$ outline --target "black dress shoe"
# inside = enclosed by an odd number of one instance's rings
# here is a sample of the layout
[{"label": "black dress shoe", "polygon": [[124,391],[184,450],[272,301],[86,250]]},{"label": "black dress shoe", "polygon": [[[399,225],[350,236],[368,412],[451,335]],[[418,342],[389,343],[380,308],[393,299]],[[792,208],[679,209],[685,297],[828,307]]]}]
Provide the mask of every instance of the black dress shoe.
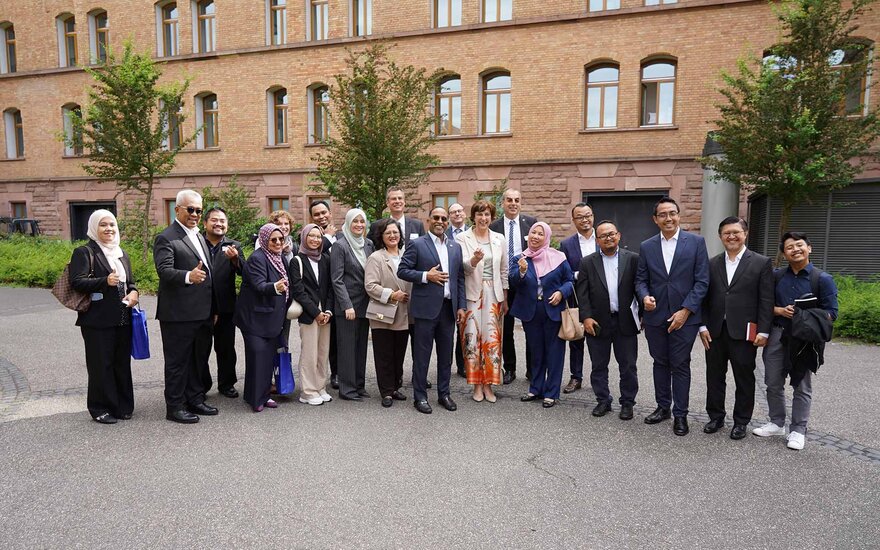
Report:
[{"label": "black dress shoe", "polygon": [[621,409],[619,413],[619,418],[622,420],[631,420],[633,417],[633,406],[628,404],[624,404],[626,405],[621,405]]},{"label": "black dress shoe", "polygon": [[117,419],[122,420],[129,420],[133,417],[131,413],[125,413],[127,414],[122,414],[114,415]]},{"label": "black dress shoe", "polygon": [[645,416],[644,422],[647,424],[656,424],[664,420],[671,418],[671,414],[670,410],[661,407],[657,407],[655,411],[646,417]]},{"label": "black dress shoe", "polygon": [[386,408],[391,407],[393,404],[393,400],[391,396],[384,396],[381,401],[381,405]]},{"label": "black dress shoe", "polygon": [[466,378],[466,372],[463,370],[465,369],[461,369],[457,370],[457,375],[463,378]]},{"label": "black dress shoe", "polygon": [[679,436],[683,436],[688,434],[689,430],[687,419],[686,417],[675,417],[673,424],[673,431],[675,435]]},{"label": "black dress shoe", "polygon": [[392,399],[402,401],[404,401],[408,399],[405,395],[398,390],[395,390],[391,395]]},{"label": "black dress shoe", "polygon": [[415,400],[414,403],[414,407],[420,412],[426,414],[432,414],[432,409],[430,405],[427,400]]},{"label": "black dress shoe", "polygon": [[715,433],[724,427],[724,422],[723,418],[719,419],[712,419],[704,425],[703,429],[704,433],[711,434]]},{"label": "black dress shoe", "polygon": [[239,398],[239,392],[233,387],[229,387],[231,388],[219,389],[219,393],[224,396],[230,398]]},{"label": "black dress shoe", "polygon": [[448,394],[444,396],[440,397],[438,401],[440,405],[444,407],[447,411],[457,411],[457,405]]},{"label": "black dress shoe", "polygon": [[740,424],[734,424],[734,425],[730,433],[730,438],[734,440],[739,440],[745,438],[747,433],[747,429],[746,425]]},{"label": "black dress shoe", "polygon": [[93,418],[93,420],[99,423],[104,424],[113,424],[117,423],[117,418],[107,412],[106,412]]},{"label": "black dress shoe", "polygon": [[346,394],[339,393],[339,398],[343,400],[356,401],[363,401],[363,399],[360,395],[356,394],[352,396],[344,395]]},{"label": "black dress shoe", "polygon": [[528,393],[520,397],[520,401],[525,402],[535,401],[543,398],[541,396],[534,394]]},{"label": "black dress shoe", "polygon": [[371,397],[369,393],[364,389],[358,389],[357,392],[358,395],[363,398],[369,398]]},{"label": "black dress shoe", "polygon": [[331,375],[331,379],[330,381],[332,389],[339,389],[338,376],[336,375]]},{"label": "black dress shoe", "polygon": [[606,402],[599,402],[596,406],[592,411],[592,416],[597,417],[601,417],[612,411],[612,407],[610,403]]},{"label": "black dress shoe", "polygon": [[166,417],[167,420],[170,420],[178,423],[189,424],[197,423],[200,417],[195,414],[191,413],[183,409],[179,409],[181,410],[167,412]]},{"label": "black dress shoe", "polygon": [[215,407],[210,406],[203,402],[204,403],[200,403],[187,406],[187,411],[193,414],[209,416],[217,415],[220,411]]},{"label": "black dress shoe", "polygon": [[503,385],[507,385],[511,383],[516,379],[516,375],[515,372],[511,371],[505,371],[503,377]]}]

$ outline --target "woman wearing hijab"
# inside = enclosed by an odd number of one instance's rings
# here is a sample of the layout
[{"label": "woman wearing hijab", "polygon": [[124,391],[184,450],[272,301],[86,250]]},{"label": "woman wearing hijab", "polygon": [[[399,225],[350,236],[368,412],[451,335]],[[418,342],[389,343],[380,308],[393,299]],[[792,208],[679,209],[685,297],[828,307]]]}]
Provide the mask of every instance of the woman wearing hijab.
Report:
[{"label": "woman wearing hijab", "polygon": [[134,407],[133,388],[131,372],[131,310],[138,302],[139,294],[134,283],[129,256],[119,247],[120,239],[116,218],[110,211],[101,209],[92,213],[89,219],[87,234],[90,242],[75,250],[70,261],[69,272],[71,286],[77,291],[92,295],[89,310],[78,313],[76,325],[80,327],[85,347],[88,382],[87,407],[93,419],[101,424],[115,424],[117,419],[130,420]]},{"label": "woman wearing hijab", "polygon": [[278,348],[287,309],[291,301],[287,263],[283,256],[285,236],[277,225],[268,222],[260,228],[258,239],[261,246],[252,253],[244,267],[241,288],[233,320],[242,332],[245,346],[245,381],[243,399],[258,413],[266,407],[275,408],[278,404],[269,397],[273,369],[273,360]]},{"label": "woman wearing hijab", "polygon": [[368,296],[365,290],[365,271],[366,258],[373,253],[373,244],[365,238],[368,221],[365,213],[360,209],[354,208],[347,212],[342,230],[344,238],[338,239],[331,249],[331,279],[334,292],[334,313],[336,318],[339,395],[343,400],[359,400],[370,395],[365,389],[365,377],[367,346],[369,324],[366,318],[366,310],[368,303]]},{"label": "woman wearing hijab", "polygon": [[561,321],[561,314],[566,305],[566,300],[573,292],[573,274],[564,254],[549,247],[552,233],[550,228],[545,222],[536,222],[529,232],[527,250],[511,259],[509,270],[509,287],[517,291],[510,310],[511,314],[522,321],[528,348],[532,358],[532,375],[529,392],[521,397],[521,401],[533,401],[542,398],[544,408],[554,407],[559,397],[565,350],[564,341],[558,337]]},{"label": "woman wearing hijab", "polygon": [[323,254],[323,230],[315,224],[309,224],[302,229],[298,256],[290,263],[292,297],[301,305],[303,310],[298,319],[300,330],[301,349],[300,362],[300,383],[301,391],[300,402],[316,406],[333,400],[326,390],[328,376],[330,335],[333,304],[333,292],[330,277],[330,257]]},{"label": "woman wearing hijab", "polygon": [[394,400],[407,400],[406,396],[400,392],[402,386],[403,368],[409,337],[409,322],[408,309],[412,283],[398,279],[397,272],[401,257],[400,246],[404,238],[400,224],[391,217],[378,221],[372,229],[376,239],[374,243],[376,250],[367,259],[365,271],[365,289],[370,298],[384,304],[396,304],[396,309],[390,323],[372,319],[369,322],[372,333],[374,360],[378,384],[383,407],[391,407]]}]

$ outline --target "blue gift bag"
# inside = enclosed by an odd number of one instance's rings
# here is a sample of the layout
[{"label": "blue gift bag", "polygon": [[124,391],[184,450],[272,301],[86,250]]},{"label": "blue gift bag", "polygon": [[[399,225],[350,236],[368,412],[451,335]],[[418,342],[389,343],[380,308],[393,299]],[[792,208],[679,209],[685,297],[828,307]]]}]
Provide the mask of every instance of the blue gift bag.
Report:
[{"label": "blue gift bag", "polygon": [[282,348],[283,351],[276,353],[274,360],[276,388],[278,395],[291,395],[295,389],[295,382],[292,369],[292,360],[291,355],[286,348]]},{"label": "blue gift bag", "polygon": [[131,343],[131,355],[133,359],[141,360],[150,358],[149,343],[149,336],[148,336],[146,315],[144,311],[136,307],[131,309],[132,342]]}]

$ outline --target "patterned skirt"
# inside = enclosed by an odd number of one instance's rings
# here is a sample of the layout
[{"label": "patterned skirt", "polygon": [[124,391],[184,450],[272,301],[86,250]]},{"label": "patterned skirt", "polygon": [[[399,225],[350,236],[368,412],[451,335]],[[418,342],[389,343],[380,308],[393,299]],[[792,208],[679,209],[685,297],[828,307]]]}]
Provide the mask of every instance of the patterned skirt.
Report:
[{"label": "patterned skirt", "polygon": [[468,301],[464,327],[460,334],[462,342],[462,352],[464,360],[467,384],[487,384],[500,385],[502,381],[502,345],[503,321],[501,300],[495,294],[492,279],[483,280],[481,294],[478,301]]}]

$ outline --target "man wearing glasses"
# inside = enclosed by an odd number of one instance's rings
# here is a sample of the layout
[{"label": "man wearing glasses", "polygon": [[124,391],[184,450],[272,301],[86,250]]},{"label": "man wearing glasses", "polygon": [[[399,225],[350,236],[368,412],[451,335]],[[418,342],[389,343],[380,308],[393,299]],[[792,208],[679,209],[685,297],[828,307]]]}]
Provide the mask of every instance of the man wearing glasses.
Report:
[{"label": "man wearing glasses", "polygon": [[691,376],[690,364],[691,352],[701,321],[701,307],[708,290],[709,280],[708,257],[704,239],[680,228],[679,207],[671,197],[663,197],[654,206],[653,220],[660,230],[659,234],[641,242],[636,280],[637,294],[644,307],[644,328],[653,362],[653,374],[657,409],[643,420],[648,424],[656,424],[674,416],[673,433],[684,437],[689,431],[687,419]]},{"label": "man wearing glasses", "polygon": [[[593,225],[594,221],[594,216],[591,206],[582,202],[575,205],[572,210],[572,221],[576,229],[575,233],[563,240],[560,244],[560,250],[564,253],[577,280],[581,260],[599,250]],[[583,373],[584,347],[585,340],[569,341],[570,355],[570,379],[563,392],[567,394],[578,390],[582,387]],[[568,304],[574,308],[574,299]]]},{"label": "man wearing glasses", "polygon": [[154,262],[159,278],[157,317],[160,323],[165,365],[165,383],[166,419],[180,423],[197,423],[200,415],[217,415],[219,409],[205,404],[205,389],[201,374],[207,367],[212,341],[212,326],[216,311],[214,303],[211,254],[204,238],[199,231],[198,223],[202,213],[202,197],[193,190],[182,190],[176,196],[175,219],[154,241]]}]

